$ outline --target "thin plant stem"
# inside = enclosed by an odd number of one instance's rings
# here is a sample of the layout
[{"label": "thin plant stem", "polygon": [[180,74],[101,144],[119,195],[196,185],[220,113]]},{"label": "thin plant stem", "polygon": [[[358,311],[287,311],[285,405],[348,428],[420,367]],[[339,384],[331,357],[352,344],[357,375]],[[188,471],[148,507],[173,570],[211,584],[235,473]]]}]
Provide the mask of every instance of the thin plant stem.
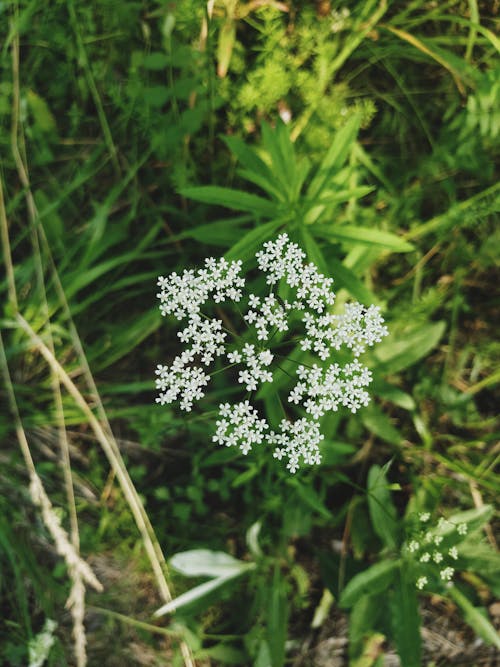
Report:
[{"label": "thin plant stem", "polygon": [[107,119],[99,92],[96,85],[88,57],[80,30],[73,0],[68,0],[68,7],[71,26],[75,35],[79,57],[83,65],[84,72],[90,92],[94,101],[99,120],[106,144],[108,148],[115,171],[119,177],[121,174],[121,168],[118,159],[117,151]]}]

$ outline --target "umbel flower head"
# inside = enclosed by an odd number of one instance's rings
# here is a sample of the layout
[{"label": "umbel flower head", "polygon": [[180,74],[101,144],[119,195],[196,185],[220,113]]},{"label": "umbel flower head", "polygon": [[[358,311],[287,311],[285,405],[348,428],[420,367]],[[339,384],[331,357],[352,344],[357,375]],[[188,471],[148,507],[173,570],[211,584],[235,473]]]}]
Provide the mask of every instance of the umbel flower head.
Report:
[{"label": "umbel flower head", "polygon": [[[378,342],[388,333],[378,307],[349,302],[340,314],[332,312],[335,300],[331,279],[321,274],[313,263],[307,263],[305,253],[283,233],[274,241],[267,241],[256,255],[258,269],[265,278],[269,293],[264,296],[244,292],[245,280],[241,275],[242,262],[207,257],[202,268],[158,277],[160,312],[187,323],[177,335],[186,348],[167,365],[158,365],[156,371],[157,403],[164,405],[179,401],[181,410],[191,411],[194,403],[203,398],[210,379],[208,368],[218,356],[227,359],[226,368],[238,367],[238,387],[246,393],[238,402],[221,404],[212,440],[222,445],[238,447],[245,455],[255,446],[273,446],[275,459],[284,460],[291,474],[302,464],[318,464],[321,460],[319,445],[323,438],[319,421],[328,412],[344,407],[354,413],[369,402],[367,389],[372,379],[371,372],[358,359],[367,348]],[[272,383],[277,373],[283,373],[280,351],[293,350],[288,358],[295,366],[295,376],[288,374],[291,386],[283,404],[283,418],[274,430],[251,402],[252,395],[264,383]],[[341,365],[335,355],[343,348],[349,351],[352,359]],[[232,319],[236,303],[242,332],[238,334]],[[223,315],[226,305],[230,314]],[[213,315],[213,310],[225,320]]]}]

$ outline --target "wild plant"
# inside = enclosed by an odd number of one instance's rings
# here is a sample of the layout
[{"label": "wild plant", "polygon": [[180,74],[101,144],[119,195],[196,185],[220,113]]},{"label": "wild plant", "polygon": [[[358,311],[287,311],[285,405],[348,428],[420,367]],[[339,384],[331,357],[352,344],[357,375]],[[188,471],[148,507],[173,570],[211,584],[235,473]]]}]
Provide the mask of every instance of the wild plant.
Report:
[{"label": "wild plant", "polygon": [[[287,469],[294,474],[301,464],[320,464],[320,443],[323,438],[319,421],[328,412],[344,407],[354,413],[370,402],[367,388],[372,380],[371,371],[358,359],[365,350],[381,340],[388,332],[379,308],[373,305],[366,307],[357,302],[346,304],[342,313],[331,313],[335,300],[331,279],[321,274],[313,263],[306,263],[306,254],[284,232],[274,241],[268,241],[256,255],[258,270],[264,277],[268,292],[264,297],[252,292],[244,295],[245,279],[241,276],[242,262],[207,258],[203,269],[189,270],[158,279],[161,315],[172,315],[179,321],[187,319],[187,326],[177,334],[180,341],[189,346],[168,365],[158,365],[156,372],[157,402],[164,406],[180,399],[180,408],[190,413],[194,402],[203,398],[211,377],[202,367],[209,367],[219,356],[229,362],[215,373],[238,367],[238,382],[246,391],[246,398],[233,403],[220,403],[213,441],[228,447],[237,446],[246,456],[254,446],[266,443],[273,448],[273,456],[279,460],[285,459]],[[279,424],[270,424],[249,401],[252,395],[264,382],[272,382],[278,371],[287,374],[292,387],[288,393],[286,406],[281,402],[283,415]],[[211,300],[218,311],[227,301],[235,305],[246,331],[238,333],[232,321],[223,316],[213,317]],[[353,359],[342,363],[334,356],[346,348]],[[295,372],[290,374],[281,367],[282,360],[296,364]],[[290,418],[294,405],[301,416],[293,422]]]}]

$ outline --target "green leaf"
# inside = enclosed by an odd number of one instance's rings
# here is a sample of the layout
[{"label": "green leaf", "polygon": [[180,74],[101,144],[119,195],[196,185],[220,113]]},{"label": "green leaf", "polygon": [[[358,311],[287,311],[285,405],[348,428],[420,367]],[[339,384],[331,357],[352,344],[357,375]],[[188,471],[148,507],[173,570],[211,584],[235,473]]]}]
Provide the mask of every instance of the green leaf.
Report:
[{"label": "green leaf", "polygon": [[396,252],[410,252],[416,249],[414,246],[400,237],[392,233],[372,228],[350,225],[319,225],[314,227],[314,234],[331,241],[341,242],[345,241],[359,243],[372,246],[378,246]]},{"label": "green leaf", "polygon": [[334,284],[335,290],[341,287],[347,290],[350,295],[357,299],[362,303],[367,304],[378,304],[378,299],[371,291],[345,264],[333,258],[329,258],[328,262],[330,267],[330,272],[335,281]]},{"label": "green leaf", "polygon": [[234,576],[254,567],[254,564],[241,561],[224,552],[214,551],[206,549],[196,549],[176,554],[169,560],[171,567],[185,576],[190,577],[202,576],[217,577],[229,577]]},{"label": "green leaf", "polygon": [[388,483],[385,472],[379,465],[372,465],[369,471],[367,483],[368,497],[368,503],[372,524],[375,531],[386,547],[392,549],[396,548],[398,540],[398,530],[397,513],[388,488]]},{"label": "green leaf", "polygon": [[274,220],[270,222],[261,224],[247,233],[225,254],[225,258],[229,261],[238,259],[243,261],[247,260],[254,255],[257,249],[261,246],[263,242],[269,239],[279,227],[283,225],[283,220]]},{"label": "green leaf", "polygon": [[389,401],[407,411],[413,411],[416,407],[416,403],[412,396],[393,385],[385,381],[380,378],[376,378],[373,382],[371,386],[373,394],[385,400]]},{"label": "green leaf", "polygon": [[320,198],[313,200],[304,199],[303,201],[308,210],[303,219],[304,224],[311,225],[318,222],[321,216],[332,207],[350,200],[358,199],[365,196],[374,190],[374,187],[368,186],[359,186],[334,192],[325,192]]},{"label": "green leaf", "polygon": [[395,587],[390,601],[391,623],[392,633],[402,665],[406,667],[421,667],[421,651],[420,618],[417,593],[413,577],[408,576],[403,563],[399,569],[399,576],[395,578]]},{"label": "green leaf", "polygon": [[393,581],[398,568],[398,561],[390,560],[385,560],[371,566],[366,570],[356,575],[351,579],[342,593],[340,599],[340,606],[344,608],[348,608],[353,606],[359,598],[367,594],[374,595],[389,588]]},{"label": "green leaf", "polygon": [[483,506],[451,515],[440,530],[436,533],[444,536],[452,532],[455,532],[457,526],[461,524],[466,524],[467,528],[467,535],[483,527],[492,517],[494,513],[492,505],[483,505]]},{"label": "green leaf", "polygon": [[164,53],[160,52],[153,52],[148,54],[144,55],[142,62],[143,67],[149,70],[156,71],[160,71],[165,69],[170,63],[170,59],[168,55]]},{"label": "green leaf", "polygon": [[184,187],[179,191],[181,195],[194,200],[208,204],[219,205],[231,209],[245,211],[255,214],[267,217],[271,217],[275,215],[277,210],[276,204],[256,195],[234,189],[215,186]]},{"label": "green leaf", "polygon": [[288,618],[287,597],[284,583],[278,563],[275,568],[270,594],[267,618],[267,641],[269,648],[273,667],[282,667],[285,659],[285,644],[287,636],[287,624]]},{"label": "green leaf", "polygon": [[298,496],[311,508],[326,519],[333,519],[331,512],[326,507],[314,489],[310,486],[305,485],[295,478],[289,478],[287,481],[288,484],[296,489]]},{"label": "green leaf", "polygon": [[360,126],[360,115],[354,114],[340,130],[336,132],[332,143],[308,188],[306,196],[310,199],[314,199],[318,197],[334,175],[342,166],[346,160],[352,148]]},{"label": "green leaf", "polygon": [[498,633],[485,614],[479,609],[473,606],[466,596],[454,585],[446,591],[462,610],[466,621],[476,633],[480,637],[487,643],[500,649],[500,638]]},{"label": "green leaf", "polygon": [[360,418],[364,426],[370,431],[389,444],[397,445],[401,444],[403,438],[400,432],[393,425],[386,414],[385,414],[372,402],[360,412]]},{"label": "green leaf", "polygon": [[441,321],[434,323],[424,324],[396,334],[391,334],[378,345],[373,355],[379,360],[376,366],[377,372],[383,375],[396,373],[409,367],[428,354],[439,342],[446,328],[446,322]]},{"label": "green leaf", "polygon": [[384,606],[382,599],[378,596],[368,594],[360,597],[354,604],[349,616],[349,656],[352,661],[361,655],[366,637],[377,628],[377,621]]},{"label": "green leaf", "polygon": [[330,277],[330,269],[321,249],[307,228],[301,226],[301,234],[303,241],[303,246],[306,252],[308,260],[316,265],[317,268],[326,276]]},{"label": "green leaf", "polygon": [[187,238],[191,238],[205,244],[221,246],[230,246],[237,242],[245,231],[242,226],[251,220],[253,216],[247,215],[243,215],[201,225],[186,230],[174,238],[174,240]]},{"label": "green leaf", "polygon": [[231,664],[240,666],[246,663],[246,654],[242,651],[223,643],[220,643],[207,649],[203,649],[202,651],[197,653],[196,658],[211,658],[217,664]]}]

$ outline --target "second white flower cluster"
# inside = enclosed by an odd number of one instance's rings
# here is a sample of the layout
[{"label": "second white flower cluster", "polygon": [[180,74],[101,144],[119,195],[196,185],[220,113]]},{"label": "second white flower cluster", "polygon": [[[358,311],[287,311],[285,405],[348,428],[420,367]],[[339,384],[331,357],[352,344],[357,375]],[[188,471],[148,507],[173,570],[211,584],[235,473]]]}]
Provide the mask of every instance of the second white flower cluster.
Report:
[{"label": "second white flower cluster", "polygon": [[[221,403],[213,441],[226,446],[238,446],[245,455],[256,445],[266,443],[273,447],[275,459],[284,459],[290,472],[295,472],[301,463],[314,464],[321,462],[319,443],[323,439],[318,422],[325,413],[343,406],[354,412],[369,402],[368,387],[372,379],[370,371],[357,359],[368,347],[378,342],[388,333],[378,307],[372,305],[367,308],[358,303],[347,304],[340,315],[330,312],[335,300],[331,279],[319,273],[315,265],[306,261],[305,253],[283,233],[274,241],[266,242],[256,256],[258,267],[265,276],[270,293],[263,297],[251,293],[244,297],[245,280],[241,275],[242,261],[206,258],[204,268],[158,278],[161,315],[172,315],[179,320],[187,319],[187,324],[178,334],[180,341],[188,347],[168,365],[158,365],[156,371],[157,402],[163,405],[179,400],[181,409],[191,411],[194,402],[204,397],[211,376],[203,369],[213,363],[217,357],[226,357],[229,368],[239,364],[238,383],[250,394],[258,390],[261,384],[273,382],[274,347],[283,346],[283,334],[300,329],[298,342],[303,355],[296,369],[297,381],[288,394],[289,409],[282,408],[285,415],[275,432],[249,401],[250,395],[235,404]],[[236,304],[246,301],[246,310],[238,311],[247,326],[241,336],[221,309],[225,303]],[[355,359],[343,365],[325,362],[344,346]],[[289,410],[303,410],[303,416],[292,422]],[[313,363],[316,356],[323,364]],[[282,369],[276,363],[274,372]],[[288,298],[278,296],[280,291]]]}]

